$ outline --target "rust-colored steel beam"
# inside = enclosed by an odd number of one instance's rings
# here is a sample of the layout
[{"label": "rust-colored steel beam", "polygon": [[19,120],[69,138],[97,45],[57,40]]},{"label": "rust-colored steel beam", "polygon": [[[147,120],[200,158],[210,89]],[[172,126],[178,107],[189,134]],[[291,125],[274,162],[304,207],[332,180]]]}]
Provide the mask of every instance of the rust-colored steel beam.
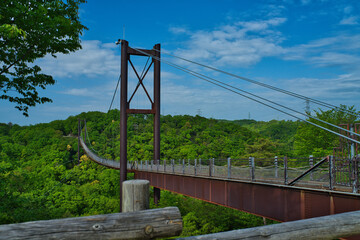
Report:
[{"label": "rust-colored steel beam", "polygon": [[[155,55],[156,53],[157,52],[153,50],[141,49],[138,50],[143,51],[141,52],[139,52],[139,51],[133,48],[129,47],[128,48],[128,52],[130,55],[145,56],[149,56],[145,54],[143,54],[146,53],[150,55]],[[144,52],[145,53],[141,53],[143,52]]]},{"label": "rust-colored steel beam", "polygon": [[246,181],[189,176],[163,173],[151,172],[135,171],[135,179],[147,179],[153,187],[159,188],[203,200],[212,203],[236,209],[279,221],[290,221],[322,216],[351,211],[360,210],[360,194],[355,194],[331,191],[327,190],[302,188],[293,186],[288,186]]},{"label": "rust-colored steel beam", "polygon": [[[156,53],[154,54],[157,59],[153,58],[152,61],[154,65],[154,98],[154,103],[152,107],[152,109],[155,111],[154,118],[154,160],[156,164],[159,164],[160,156],[160,61],[158,60],[160,57],[160,44],[156,44],[153,48],[159,51],[153,51]],[[154,188],[154,196],[155,194],[154,201],[156,205],[160,199],[160,189]]]},{"label": "rust-colored steel beam", "polygon": [[[154,159],[156,162],[159,161],[160,157],[160,61],[154,58],[153,57],[154,69],[154,99],[153,110],[155,111],[154,118]],[[156,44],[153,49],[157,49],[155,56],[160,59],[160,44]]]},{"label": "rust-colored steel beam", "polygon": [[152,109],[127,109],[127,113],[130,114],[153,114],[156,112]]},{"label": "rust-colored steel beam", "polygon": [[122,182],[126,181],[127,171],[127,112],[128,106],[127,101],[128,95],[127,97],[128,91],[128,61],[129,57],[128,52],[128,42],[122,39],[121,44],[121,90],[120,95],[121,93],[120,100],[120,212],[122,212]]}]

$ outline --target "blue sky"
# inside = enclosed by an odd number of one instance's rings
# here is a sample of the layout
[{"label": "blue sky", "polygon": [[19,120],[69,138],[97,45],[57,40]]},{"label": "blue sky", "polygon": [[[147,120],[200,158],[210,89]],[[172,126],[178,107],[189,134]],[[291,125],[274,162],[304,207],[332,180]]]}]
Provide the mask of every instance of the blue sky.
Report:
[{"label": "blue sky", "polygon": [[[90,29],[82,35],[82,50],[66,55],[58,55],[57,59],[47,56],[37,62],[45,73],[52,74],[57,83],[40,92],[43,96],[47,96],[53,99],[53,103],[39,105],[29,111],[30,117],[26,118],[9,103],[0,101],[0,122],[10,122],[26,125],[66,118],[87,111],[107,111],[119,76],[120,50],[114,43],[117,39],[125,37],[131,47],[151,48],[158,42],[164,51],[285,89],[337,105],[341,104],[354,105],[360,110],[359,92],[360,88],[360,1],[329,0],[237,1],[232,0],[214,1],[97,1],[91,0],[81,6],[80,19]],[[161,114],[186,114],[225,119],[242,119],[250,117],[257,120],[288,119],[292,118],[214,86],[162,64]],[[305,102],[287,96],[261,87],[200,68],[163,55],[164,59],[203,73],[293,108],[304,112]],[[148,107],[146,96],[140,91],[134,99],[132,107],[143,108]],[[146,58],[133,57],[136,67],[141,71]],[[130,69],[129,95],[137,82]],[[143,83],[151,90],[151,71]],[[119,94],[113,106],[119,108]],[[310,104],[311,109],[318,109],[317,105]]]}]

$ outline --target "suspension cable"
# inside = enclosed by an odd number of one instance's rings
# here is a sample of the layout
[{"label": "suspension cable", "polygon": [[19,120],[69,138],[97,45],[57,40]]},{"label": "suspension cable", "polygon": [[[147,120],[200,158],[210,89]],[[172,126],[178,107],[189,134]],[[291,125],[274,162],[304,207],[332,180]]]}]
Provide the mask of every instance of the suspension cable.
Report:
[{"label": "suspension cable", "polygon": [[[225,71],[220,69],[203,64],[190,60],[171,54],[165,51],[164,53],[162,50],[162,54],[168,55],[197,65],[216,71],[236,78],[241,79],[254,84],[264,87],[295,97],[305,100],[307,100],[319,105],[329,108],[334,108],[342,112],[344,112],[354,116],[359,117],[360,115],[357,113],[355,113],[346,109],[342,109],[334,105],[315,99],[286,90],[273,86],[251,79],[234,74]],[[160,52],[161,51],[153,48],[153,50]]]},{"label": "suspension cable", "polygon": [[[341,130],[345,131],[349,133],[360,137],[360,134],[357,133],[341,127],[323,120],[312,116],[301,112],[294,109],[290,108],[286,106],[267,99],[257,95],[241,89],[239,88],[226,83],[210,77],[200,73],[194,71],[187,68],[182,67],[178,65],[176,65],[188,71],[211,80],[242,92],[254,97],[258,98],[262,100],[266,101],[278,106],[294,112],[301,115],[305,116],[323,123]],[[167,60],[162,60],[165,61]]]},{"label": "suspension cable", "polygon": [[144,74],[146,68],[149,61],[150,57],[148,57],[145,65],[140,76],[141,80],[143,78],[143,74]]},{"label": "suspension cable", "polygon": [[99,153],[99,151],[95,150],[92,146],[89,135],[87,130],[87,126],[85,121],[84,127],[85,131],[86,136],[85,134],[86,138],[84,142],[86,143],[86,139],[87,140],[91,149],[97,153]]},{"label": "suspension cable", "polygon": [[[360,144],[360,142],[348,137],[343,135],[324,127],[296,116],[290,113],[286,112],[282,110],[253,98],[240,93],[234,90],[224,86],[218,83],[213,82],[213,80],[209,80],[207,76],[205,77],[201,76],[200,74],[172,63],[152,55],[140,50],[141,49],[134,48],[134,49],[159,61],[161,61],[173,67],[190,74],[203,80],[232,92],[259,103],[273,109],[300,120],[315,126],[329,132],[344,138],[350,141]],[[341,128],[341,130],[346,130],[343,128]],[[354,134],[356,133],[350,132]]]},{"label": "suspension cable", "polygon": [[108,112],[110,111],[116,95],[119,84],[121,79],[121,74],[118,79],[116,87],[113,95],[111,103],[109,107]]}]

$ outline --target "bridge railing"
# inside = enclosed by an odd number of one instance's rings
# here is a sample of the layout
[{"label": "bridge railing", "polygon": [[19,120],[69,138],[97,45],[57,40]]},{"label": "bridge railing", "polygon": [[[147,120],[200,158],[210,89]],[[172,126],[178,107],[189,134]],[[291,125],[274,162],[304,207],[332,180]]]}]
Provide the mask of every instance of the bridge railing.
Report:
[{"label": "bridge railing", "polygon": [[235,179],[252,181],[265,182],[288,185],[289,184],[294,185],[294,181],[298,184],[310,187],[333,189],[337,188],[338,190],[342,187],[352,187],[352,192],[358,192],[358,175],[359,161],[352,161],[341,159],[336,159],[330,155],[327,159],[310,156],[307,158],[292,158],[276,156],[272,158],[254,158],[254,157],[235,159],[169,159],[137,161],[129,164],[129,167],[143,171],[149,171],[198,176]]},{"label": "bridge railing", "polygon": [[360,160],[359,156],[357,156],[351,159],[349,158],[344,158],[338,156],[334,158],[334,184],[346,187],[351,187],[353,193],[358,192],[359,188],[359,168]]}]

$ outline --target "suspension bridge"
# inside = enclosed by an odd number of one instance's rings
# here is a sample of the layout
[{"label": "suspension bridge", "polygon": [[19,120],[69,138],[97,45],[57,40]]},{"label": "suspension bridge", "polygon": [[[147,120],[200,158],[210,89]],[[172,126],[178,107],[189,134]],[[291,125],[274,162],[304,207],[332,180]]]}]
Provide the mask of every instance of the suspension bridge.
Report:
[{"label": "suspension bridge", "polygon": [[[359,141],[359,125],[338,126],[249,92],[161,58],[160,44],[156,44],[153,49],[140,49],[130,47],[128,41],[120,40],[116,43],[121,45],[121,74],[116,89],[120,86],[120,161],[102,158],[94,153],[86,144],[86,136],[82,137],[83,128],[79,127],[79,144],[90,159],[104,166],[120,170],[120,184],[125,181],[128,172],[133,172],[136,179],[147,179],[154,188],[154,199],[156,203],[160,198],[160,189],[171,191],[212,203],[244,211],[267,218],[280,221],[290,221],[323,216],[352,211],[360,210],[359,177],[359,161],[357,153]],[[347,144],[346,151],[334,151],[334,155],[321,158],[312,157],[299,159],[275,156],[267,159],[256,159],[252,157],[240,159],[194,159],[188,160],[160,159],[160,63],[164,63],[214,85],[263,105],[338,136]],[[127,114],[154,114],[154,155],[152,160],[128,161],[127,156]],[[186,62],[215,71],[297,98],[325,107],[345,112],[358,118],[357,113],[314,99],[250,79],[167,53],[164,53]],[[130,104],[137,91],[141,86],[144,90],[151,105],[151,109],[136,109],[130,108]],[[145,66],[143,72],[139,74],[131,60],[132,55],[151,58],[150,64]],[[130,64],[138,79],[138,83],[133,93],[128,98],[128,70]],[[153,65],[153,91],[152,98],[143,83],[146,75]],[[308,118],[317,121],[309,121]]]}]

